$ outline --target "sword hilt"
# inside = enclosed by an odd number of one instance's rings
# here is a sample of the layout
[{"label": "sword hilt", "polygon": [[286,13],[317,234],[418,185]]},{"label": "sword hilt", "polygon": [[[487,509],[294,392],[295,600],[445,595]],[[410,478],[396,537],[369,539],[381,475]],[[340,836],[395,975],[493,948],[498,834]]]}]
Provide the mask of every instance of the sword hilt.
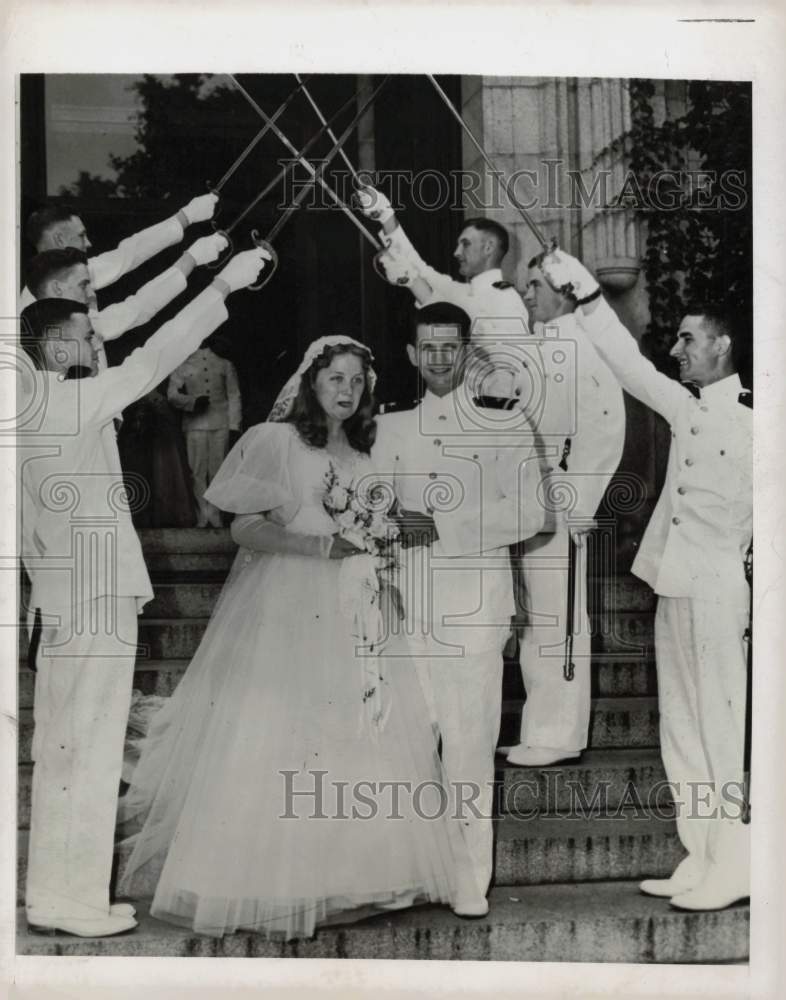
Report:
[{"label": "sword hilt", "polygon": [[377,276],[386,282],[392,284],[399,286],[405,286],[409,284],[411,280],[409,276],[403,276],[394,280],[396,281],[391,283],[380,262],[381,257],[387,252],[387,248],[383,248],[376,253],[372,259],[373,266]]},{"label": "sword hilt", "polygon": [[216,235],[221,236],[227,241],[227,247],[221,253],[216,260],[206,265],[209,270],[217,270],[224,266],[233,253],[233,242],[227,231],[220,228],[215,220],[211,220],[211,225]]},{"label": "sword hilt", "polygon": [[258,230],[255,229],[251,231],[251,239],[255,246],[266,250],[270,253],[271,259],[266,265],[262,273],[266,276],[256,283],[248,286],[248,290],[253,291],[259,291],[269,282],[277,270],[279,262],[279,258],[277,253],[271,243],[259,236]]}]

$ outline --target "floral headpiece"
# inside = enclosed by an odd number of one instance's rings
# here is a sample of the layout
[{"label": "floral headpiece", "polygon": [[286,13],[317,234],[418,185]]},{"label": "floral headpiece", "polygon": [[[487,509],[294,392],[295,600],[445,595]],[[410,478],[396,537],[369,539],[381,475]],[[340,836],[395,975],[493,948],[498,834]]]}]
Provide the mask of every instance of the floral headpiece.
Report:
[{"label": "floral headpiece", "polygon": [[[294,402],[299,390],[302,376],[307,372],[317,358],[325,352],[328,348],[340,345],[354,346],[361,349],[367,356],[370,366],[374,359],[370,349],[365,345],[348,336],[340,335],[332,335],[319,338],[311,343],[305,353],[300,365],[281,390],[267,419],[271,422],[281,422],[286,420],[291,412]],[[369,391],[373,393],[376,383],[377,377],[373,368],[369,367],[366,378]]]}]

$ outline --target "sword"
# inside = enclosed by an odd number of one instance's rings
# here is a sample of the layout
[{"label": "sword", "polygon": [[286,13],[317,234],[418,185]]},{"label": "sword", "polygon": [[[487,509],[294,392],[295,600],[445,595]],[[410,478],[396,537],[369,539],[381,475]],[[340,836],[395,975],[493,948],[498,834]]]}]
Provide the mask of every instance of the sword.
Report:
[{"label": "sword", "polygon": [[441,98],[453,116],[458,122],[487,165],[495,175],[502,176],[506,193],[511,203],[517,210],[537,240],[545,251],[554,250],[558,246],[555,238],[549,244],[542,232],[527,211],[519,201],[508,178],[504,177],[494,164],[481,144],[455,107],[446,93],[431,74],[426,74]]},{"label": "sword", "polygon": [[[278,263],[278,258],[271,244],[273,240],[281,231],[286,223],[307,195],[309,188],[303,187],[286,211],[282,213],[277,222],[264,238],[260,238],[257,230],[252,230],[251,235],[252,242],[259,247],[263,247],[271,252],[274,264],[269,275],[259,283],[248,287],[253,291],[257,291],[266,285],[274,273]],[[315,182],[319,182],[323,174],[373,102],[377,95],[388,79],[386,75],[363,103],[357,113],[341,134],[332,148],[316,170],[308,164],[309,168],[313,171],[313,178]]]},{"label": "sword", "polygon": [[[230,234],[257,204],[266,197],[281,180],[294,168],[294,160],[280,170],[274,177],[239,215],[227,226],[220,228],[214,219],[213,227],[216,232],[227,240],[227,252],[218,259],[207,267],[215,269],[223,265],[227,255],[232,253],[232,243]],[[306,144],[301,151],[300,155],[304,155],[316,142],[324,132],[322,127]],[[337,118],[349,107],[355,102],[354,94],[339,108],[331,118],[331,122]]]},{"label": "sword", "polygon": [[[325,128],[328,136],[334,143],[337,141],[334,132],[330,127],[319,107],[306,86],[299,74],[295,73],[295,77],[302,89],[304,95],[315,112],[319,121]],[[350,172],[357,186],[361,188],[362,182],[357,171],[352,164],[344,150],[340,149],[340,155]]]},{"label": "sword", "polygon": [[563,667],[563,676],[566,681],[574,681],[575,667],[573,660],[575,603],[576,575],[576,542],[569,534],[568,563],[567,612],[566,623],[566,646],[565,659]]},{"label": "sword", "polygon": [[[232,164],[215,186],[209,180],[207,184],[208,190],[218,196],[226,183],[270,129],[270,124],[266,124]],[[297,94],[305,87],[305,81],[296,76],[298,84],[290,93],[271,117],[271,123],[277,121]],[[306,76],[306,80],[311,78]]]},{"label": "sword", "polygon": [[[358,220],[347,205],[340,199],[323,179],[322,174],[327,163],[338,153],[342,152],[342,145],[388,78],[385,77],[362,106],[362,112],[354,118],[351,128],[343,133],[341,140],[337,140],[329,125],[338,115],[334,115],[328,122],[324,120],[321,128],[303,150],[298,151],[282,131],[272,121],[234,76],[230,75],[237,88],[285,146],[299,164],[305,168],[315,183],[319,183],[332,200],[336,204],[377,251],[382,249],[382,245]],[[335,142],[327,160],[316,170],[305,158],[304,154],[310,146],[323,132],[327,132]],[[350,101],[355,101],[355,95],[351,95]]]},{"label": "sword", "polygon": [[749,584],[751,594],[748,626],[745,633],[748,642],[747,657],[746,700],[744,742],[743,779],[743,797],[741,815],[742,822],[747,825],[751,820],[750,786],[751,776],[752,716],[752,676],[753,668],[752,655],[753,571],[753,550],[752,541],[745,556],[745,574]]}]

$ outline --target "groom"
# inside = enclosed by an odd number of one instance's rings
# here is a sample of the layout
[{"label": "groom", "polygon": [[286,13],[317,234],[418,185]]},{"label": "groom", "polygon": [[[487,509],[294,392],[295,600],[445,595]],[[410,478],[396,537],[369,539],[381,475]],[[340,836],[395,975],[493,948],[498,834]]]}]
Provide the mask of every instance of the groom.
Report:
[{"label": "groom", "polygon": [[462,820],[478,894],[453,909],[461,916],[483,916],[488,912],[487,893],[493,870],[492,808],[495,752],[500,724],[503,652],[514,607],[508,545],[535,535],[544,525],[544,512],[535,495],[542,473],[532,450],[532,431],[523,414],[481,409],[474,404],[464,375],[471,360],[469,316],[455,304],[437,301],[417,310],[405,350],[426,391],[415,409],[380,416],[373,457],[376,467],[394,490],[404,552],[399,585],[407,614],[402,626],[410,655],[414,658],[429,709],[442,741],[442,758],[449,786],[450,814]]}]

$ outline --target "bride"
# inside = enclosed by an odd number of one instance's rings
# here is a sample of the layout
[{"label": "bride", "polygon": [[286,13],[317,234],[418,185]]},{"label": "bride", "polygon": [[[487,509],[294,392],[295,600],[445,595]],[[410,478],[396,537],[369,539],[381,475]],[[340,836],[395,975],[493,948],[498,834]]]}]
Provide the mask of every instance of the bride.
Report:
[{"label": "bride", "polygon": [[121,820],[134,820],[133,849],[118,890],[133,898],[135,881],[151,866],[160,872],[150,914],[216,937],[242,928],[285,939],[312,935],[318,925],[347,921],[418,902],[447,902],[459,915],[472,915],[482,897],[472,877],[459,824],[446,814],[442,771],[413,663],[403,656],[368,654],[379,603],[365,571],[369,557],[342,535],[324,504],[327,474],[339,488],[350,487],[371,471],[374,375],[369,349],[348,337],[325,337],[313,343],[276,403],[270,421],[249,429],[228,456],[206,494],[211,503],[237,515],[232,530],[240,549],[200,646],[172,698],[154,718],[121,810]]}]

